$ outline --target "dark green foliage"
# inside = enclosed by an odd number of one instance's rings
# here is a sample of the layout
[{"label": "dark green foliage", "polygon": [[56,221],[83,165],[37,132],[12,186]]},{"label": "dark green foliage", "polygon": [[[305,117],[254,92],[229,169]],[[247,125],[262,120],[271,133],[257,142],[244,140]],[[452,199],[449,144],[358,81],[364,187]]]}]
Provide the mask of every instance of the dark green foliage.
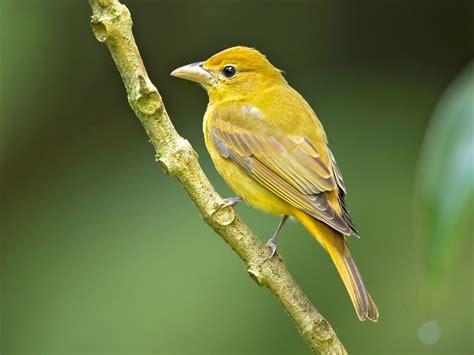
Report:
[{"label": "dark green foliage", "polygon": [[466,237],[473,237],[474,176],[474,62],[463,71],[449,87],[443,95],[434,113],[426,134],[418,169],[417,184],[417,203],[420,231],[426,239],[428,268],[431,281],[439,280],[448,263],[455,254],[455,247]]}]

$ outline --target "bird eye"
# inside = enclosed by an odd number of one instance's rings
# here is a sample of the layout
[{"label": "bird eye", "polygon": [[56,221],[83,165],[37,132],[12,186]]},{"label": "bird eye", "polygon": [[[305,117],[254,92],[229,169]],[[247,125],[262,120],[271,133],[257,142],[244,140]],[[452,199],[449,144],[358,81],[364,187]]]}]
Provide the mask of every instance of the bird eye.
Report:
[{"label": "bird eye", "polygon": [[226,65],[222,70],[223,75],[228,78],[229,78],[233,77],[236,73],[236,69],[235,67],[231,65]]}]

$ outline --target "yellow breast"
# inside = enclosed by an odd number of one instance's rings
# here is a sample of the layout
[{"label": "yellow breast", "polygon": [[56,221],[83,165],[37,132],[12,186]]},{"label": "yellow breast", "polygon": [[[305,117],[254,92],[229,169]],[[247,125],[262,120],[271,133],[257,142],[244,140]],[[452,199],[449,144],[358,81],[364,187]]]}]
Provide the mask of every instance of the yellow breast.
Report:
[{"label": "yellow breast", "polygon": [[263,211],[277,215],[293,215],[294,208],[286,202],[257,182],[249,175],[238,166],[230,160],[222,156],[214,145],[210,135],[210,128],[212,125],[212,118],[214,114],[214,109],[213,105],[209,105],[205,114],[203,124],[203,128],[206,147],[218,172],[233,191],[245,201],[252,206]]}]

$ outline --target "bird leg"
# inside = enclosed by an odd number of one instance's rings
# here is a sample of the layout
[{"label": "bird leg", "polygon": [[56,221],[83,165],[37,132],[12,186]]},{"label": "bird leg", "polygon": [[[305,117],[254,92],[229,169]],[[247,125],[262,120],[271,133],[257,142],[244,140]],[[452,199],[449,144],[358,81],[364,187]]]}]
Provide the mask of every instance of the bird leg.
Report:
[{"label": "bird leg", "polygon": [[236,196],[234,197],[225,198],[224,200],[224,204],[220,206],[222,207],[221,208],[229,207],[233,207],[238,204],[237,203],[242,201],[242,198],[238,196]]},{"label": "bird leg", "polygon": [[277,247],[277,243],[280,232],[283,227],[288,219],[289,215],[283,215],[281,220],[275,232],[271,238],[267,241],[266,245],[270,247],[271,249],[271,253],[270,257],[271,257],[275,254]]}]

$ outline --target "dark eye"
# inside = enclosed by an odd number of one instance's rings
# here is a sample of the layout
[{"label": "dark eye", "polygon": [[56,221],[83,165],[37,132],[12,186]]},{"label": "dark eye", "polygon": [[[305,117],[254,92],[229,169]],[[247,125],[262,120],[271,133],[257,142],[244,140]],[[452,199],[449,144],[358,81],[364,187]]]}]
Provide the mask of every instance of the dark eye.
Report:
[{"label": "dark eye", "polygon": [[235,75],[236,73],[236,68],[234,66],[230,65],[226,66],[222,69],[222,71],[223,75],[228,78],[229,78]]}]

